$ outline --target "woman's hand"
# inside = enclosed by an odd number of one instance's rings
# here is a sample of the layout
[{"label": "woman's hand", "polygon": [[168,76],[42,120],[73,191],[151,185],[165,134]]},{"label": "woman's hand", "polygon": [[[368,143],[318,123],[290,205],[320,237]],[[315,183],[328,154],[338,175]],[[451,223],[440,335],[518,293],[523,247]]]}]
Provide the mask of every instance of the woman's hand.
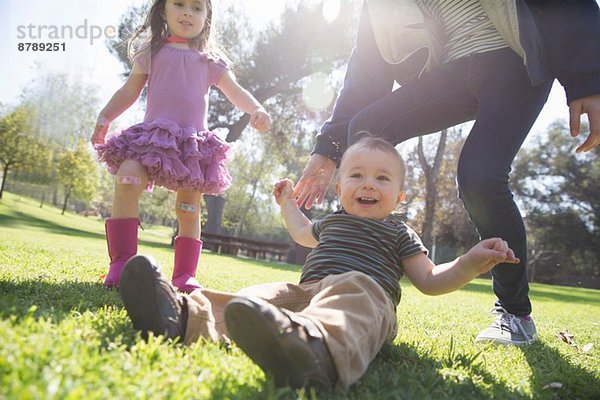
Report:
[{"label": "woman's hand", "polygon": [[577,147],[576,152],[586,152],[599,145],[600,145],[600,95],[594,95],[575,100],[569,104],[570,122],[570,126],[571,136],[574,137],[578,136],[580,132],[581,120],[581,115],[585,113],[588,115],[589,128],[590,133],[586,140],[581,145]]},{"label": "woman's hand", "polygon": [[302,176],[298,182],[294,190],[293,196],[299,208],[304,204],[306,209],[310,209],[315,204],[321,204],[324,198],[327,189],[335,171],[336,165],[334,161],[322,155],[314,153],[310,158],[303,172]]}]

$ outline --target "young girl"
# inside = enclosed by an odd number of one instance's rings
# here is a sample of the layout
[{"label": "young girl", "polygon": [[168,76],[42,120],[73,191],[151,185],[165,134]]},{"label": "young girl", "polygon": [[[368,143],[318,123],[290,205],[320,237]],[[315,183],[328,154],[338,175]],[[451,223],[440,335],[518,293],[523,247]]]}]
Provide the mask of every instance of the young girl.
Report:
[{"label": "young girl", "polygon": [[[116,177],[116,181],[112,214],[105,224],[110,264],[103,286],[117,288],[124,263],[137,252],[138,201],[143,189],[158,185],[177,192],[175,209],[179,225],[179,235],[175,241],[174,268],[172,282],[181,291],[189,292],[200,287],[195,275],[202,244],[200,237],[200,201],[203,193],[220,194],[230,186],[231,178],[225,166],[230,147],[215,134],[207,130],[208,91],[215,84],[236,107],[251,115],[250,124],[261,133],[270,127],[270,116],[256,99],[238,84],[219,54],[211,38],[212,7],[211,0],[155,0],[143,25],[129,41],[129,54],[133,61],[133,67],[127,81],[113,96],[100,114],[91,140],[101,160]],[[147,106],[144,121],[127,129],[105,141],[109,124],[135,102],[147,83]]]}]

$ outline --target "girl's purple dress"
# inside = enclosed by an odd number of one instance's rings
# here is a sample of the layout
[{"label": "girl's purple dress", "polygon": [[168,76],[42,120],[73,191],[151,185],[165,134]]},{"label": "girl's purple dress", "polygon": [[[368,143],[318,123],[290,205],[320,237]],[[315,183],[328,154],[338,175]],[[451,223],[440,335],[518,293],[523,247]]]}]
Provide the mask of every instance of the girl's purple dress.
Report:
[{"label": "girl's purple dress", "polygon": [[148,189],[158,185],[174,191],[178,189],[197,190],[209,194],[220,194],[230,186],[231,178],[224,164],[230,156],[230,146],[215,134],[207,130],[208,93],[211,85],[215,85],[227,70],[227,66],[221,61],[214,61],[204,54],[194,50],[178,48],[165,43],[151,58],[146,51],[133,59],[148,76],[147,106],[144,121],[108,138],[105,144],[95,146],[100,161],[106,163],[109,173],[116,174],[123,160],[135,160],[140,162],[146,167],[149,177]]}]

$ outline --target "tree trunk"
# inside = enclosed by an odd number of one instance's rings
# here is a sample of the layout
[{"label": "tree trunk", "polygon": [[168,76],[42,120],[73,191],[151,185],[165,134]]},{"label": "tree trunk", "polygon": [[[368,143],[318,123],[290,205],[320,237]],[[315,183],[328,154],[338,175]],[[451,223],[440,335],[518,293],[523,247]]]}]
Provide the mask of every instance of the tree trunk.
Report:
[{"label": "tree trunk", "polygon": [[244,208],[242,216],[239,223],[237,233],[236,231],[236,236],[241,236],[244,228],[245,222],[246,217],[252,205],[258,188],[258,184],[261,178],[262,172],[262,167],[259,171],[259,176],[254,179],[252,192]]},{"label": "tree trunk", "polygon": [[222,216],[225,202],[225,200],[222,196],[212,195],[204,195],[204,200],[206,204],[207,210],[207,223],[204,229],[207,233],[214,233],[218,234],[221,233]]},{"label": "tree trunk", "polygon": [[417,149],[419,161],[424,173],[426,183],[425,204],[425,213],[422,228],[422,239],[425,246],[430,249],[433,244],[433,232],[435,217],[435,213],[438,194],[437,187],[437,182],[440,168],[442,163],[445,150],[447,135],[447,129],[441,131],[437,149],[433,165],[429,165],[425,156],[423,148],[423,142],[422,137],[419,137],[418,145]]},{"label": "tree trunk", "polygon": [[544,255],[544,250],[542,249],[538,250],[535,248],[535,244],[533,244],[530,256],[528,262],[527,266],[528,272],[528,282],[535,282],[536,276],[536,269],[537,265],[540,260]]},{"label": "tree trunk", "polygon": [[57,206],[58,202],[58,186],[55,186],[54,189],[52,203],[55,206]]},{"label": "tree trunk", "polygon": [[71,192],[72,187],[70,186],[68,186],[65,190],[65,197],[64,201],[61,215],[64,215],[65,212],[67,207],[68,202]]},{"label": "tree trunk", "polygon": [[2,182],[0,186],[0,199],[2,199],[3,192],[4,192],[5,185],[6,179],[7,181],[7,176],[9,169],[9,164],[5,164],[5,165],[2,178]]}]

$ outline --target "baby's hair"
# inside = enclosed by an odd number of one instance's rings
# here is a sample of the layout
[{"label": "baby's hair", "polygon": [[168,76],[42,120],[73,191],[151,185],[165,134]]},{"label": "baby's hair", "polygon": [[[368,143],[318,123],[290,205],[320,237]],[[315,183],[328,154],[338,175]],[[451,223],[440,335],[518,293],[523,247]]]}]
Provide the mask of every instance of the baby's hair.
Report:
[{"label": "baby's hair", "polygon": [[[137,29],[129,40],[128,45],[128,57],[132,62],[136,55],[143,51],[149,50],[150,54],[154,54],[157,49],[163,44],[165,39],[168,35],[168,29],[167,24],[162,15],[167,0],[154,0],[141,27]],[[207,8],[207,16],[202,30],[200,34],[189,42],[189,48],[208,53],[212,59],[221,59],[229,64],[229,61],[225,53],[214,38],[217,36],[213,24],[213,13],[212,0],[204,0]]]},{"label": "baby's hair", "polygon": [[380,138],[371,136],[370,132],[362,131],[355,135],[361,138],[356,142],[347,148],[340,162],[340,166],[345,161],[346,155],[353,151],[359,151],[364,149],[381,151],[393,156],[398,162],[400,166],[400,175],[403,183],[406,170],[405,162],[400,154],[390,142]]}]

